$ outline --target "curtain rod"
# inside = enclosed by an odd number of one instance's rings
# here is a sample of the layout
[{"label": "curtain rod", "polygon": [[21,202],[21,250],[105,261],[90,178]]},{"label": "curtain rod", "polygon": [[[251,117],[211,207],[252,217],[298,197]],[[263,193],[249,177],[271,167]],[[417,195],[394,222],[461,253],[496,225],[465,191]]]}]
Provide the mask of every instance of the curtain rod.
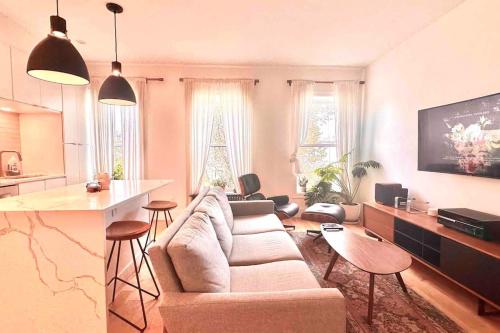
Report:
[{"label": "curtain rod", "polygon": [[[166,80],[162,77],[149,77],[131,76],[126,76],[126,78],[135,79],[143,79],[147,82],[151,81],[155,81],[162,82]],[[92,76],[92,78],[107,78],[107,76]]]},{"label": "curtain rod", "polygon": [[[338,82],[340,81],[312,81],[315,83],[333,83]],[[292,83],[294,81],[301,81],[299,80],[287,80],[287,83],[290,87]],[[365,84],[365,81],[359,81],[359,84]]]},{"label": "curtain rod", "polygon": [[254,85],[256,85],[261,81],[258,79],[250,79],[232,78],[226,78],[222,79],[210,78],[192,78],[184,77],[186,78],[181,77],[180,79],[179,77],[179,82],[183,82],[183,81],[188,79],[197,80],[252,80],[254,81]]}]

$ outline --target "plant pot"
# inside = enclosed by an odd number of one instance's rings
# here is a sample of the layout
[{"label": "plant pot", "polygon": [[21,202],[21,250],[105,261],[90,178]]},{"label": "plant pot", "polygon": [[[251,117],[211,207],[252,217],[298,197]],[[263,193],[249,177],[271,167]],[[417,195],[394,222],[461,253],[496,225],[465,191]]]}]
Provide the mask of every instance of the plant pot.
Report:
[{"label": "plant pot", "polygon": [[301,186],[301,191],[302,193],[306,193],[307,191],[307,187],[305,186]]},{"label": "plant pot", "polygon": [[355,224],[359,223],[360,216],[361,212],[361,204],[357,203],[348,204],[344,203],[340,203],[340,207],[344,208],[345,214],[345,218],[344,223],[349,224]]}]

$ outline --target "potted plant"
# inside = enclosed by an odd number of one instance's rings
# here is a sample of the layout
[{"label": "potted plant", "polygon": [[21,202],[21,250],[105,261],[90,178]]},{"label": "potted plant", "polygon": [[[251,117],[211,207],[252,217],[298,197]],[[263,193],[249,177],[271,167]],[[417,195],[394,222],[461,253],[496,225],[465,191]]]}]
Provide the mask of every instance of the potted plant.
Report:
[{"label": "potted plant", "polygon": [[308,181],[307,177],[303,176],[300,176],[298,180],[298,183],[301,189],[302,194],[307,192],[307,187]]},{"label": "potted plant", "polygon": [[227,185],[227,182],[223,179],[216,179],[211,182],[211,183],[212,186],[217,187],[221,187],[224,191]]},{"label": "potted plant", "polygon": [[[330,190],[327,194],[324,189],[325,185],[321,185],[319,188],[323,188],[323,196],[331,201],[337,202],[345,211],[345,221],[352,222],[358,221],[361,213],[361,204],[354,202],[358,193],[362,178],[366,176],[369,168],[381,169],[381,165],[378,161],[370,160],[363,162],[359,162],[353,165],[352,170],[348,171],[348,162],[350,153],[346,153],[338,161],[321,168],[316,169],[315,172],[321,179],[318,185],[325,183],[330,184]],[[317,185],[315,190],[318,191]]]}]

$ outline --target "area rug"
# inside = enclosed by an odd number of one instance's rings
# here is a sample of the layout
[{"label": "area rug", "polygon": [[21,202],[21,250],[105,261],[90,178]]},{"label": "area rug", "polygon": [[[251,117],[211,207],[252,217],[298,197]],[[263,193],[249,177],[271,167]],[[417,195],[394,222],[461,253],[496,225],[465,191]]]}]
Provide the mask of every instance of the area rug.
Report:
[{"label": "area rug", "polygon": [[339,289],[346,299],[347,307],[347,333],[370,332],[404,333],[411,332],[426,332],[430,333],[453,332],[465,332],[456,324],[419,295],[408,287],[408,295],[403,292],[394,275],[376,276],[375,281],[373,321],[371,326],[367,324],[367,314],[369,274],[358,269],[340,257],[337,261],[327,282],[323,277],[332,255],[328,253],[328,246],[324,238],[314,242],[312,237],[303,232],[291,232],[290,234],[298,246],[311,270],[322,287],[335,287]]}]

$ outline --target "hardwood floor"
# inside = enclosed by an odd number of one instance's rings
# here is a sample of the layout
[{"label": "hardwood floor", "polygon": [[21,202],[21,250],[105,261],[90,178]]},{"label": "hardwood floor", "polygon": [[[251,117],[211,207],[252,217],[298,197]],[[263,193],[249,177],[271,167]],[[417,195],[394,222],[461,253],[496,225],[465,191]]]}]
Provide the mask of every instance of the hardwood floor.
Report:
[{"label": "hardwood floor", "polygon": [[[476,315],[477,299],[443,277],[415,261],[408,270],[402,272],[402,276],[407,286],[422,296],[437,308],[462,327],[466,332],[481,333],[500,332],[500,316],[480,316]],[[126,286],[121,286],[117,291],[117,298],[111,307],[139,324],[142,320],[140,304],[136,290]],[[158,301],[146,295],[145,300],[148,324],[147,333],[162,333],[163,325],[157,307]],[[138,332],[115,317],[111,315],[109,319],[108,333],[117,333]],[[296,231],[304,232],[308,229],[318,229],[318,223],[297,219],[293,219],[286,222],[296,226]],[[145,268],[141,272],[141,284],[150,291],[154,287]],[[354,231],[364,235],[363,227],[356,225],[346,226]],[[131,276],[127,278],[131,283],[135,283],[135,277]],[[160,222],[159,227],[164,225]]]}]

